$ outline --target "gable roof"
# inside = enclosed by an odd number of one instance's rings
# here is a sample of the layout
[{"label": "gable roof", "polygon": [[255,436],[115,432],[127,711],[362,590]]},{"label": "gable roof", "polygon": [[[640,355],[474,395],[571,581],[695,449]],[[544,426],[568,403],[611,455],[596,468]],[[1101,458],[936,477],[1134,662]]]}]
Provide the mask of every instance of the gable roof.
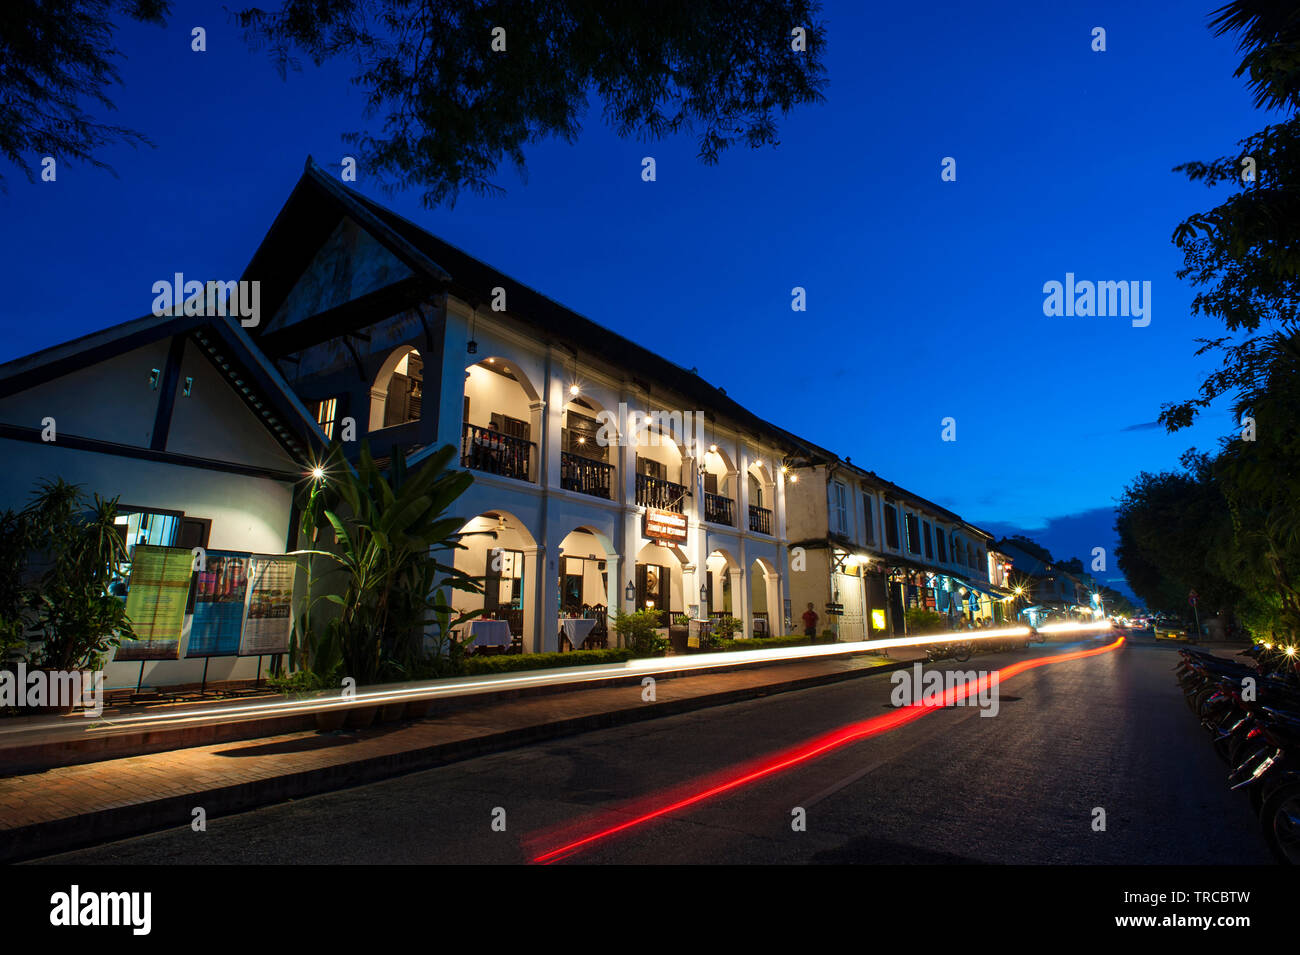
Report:
[{"label": "gable roof", "polygon": [[[262,281],[262,301],[267,313],[273,315],[343,215],[351,216],[416,273],[417,280],[387,290],[389,307],[396,301],[412,301],[424,290],[446,290],[474,307],[492,300],[494,287],[505,287],[510,306],[505,315],[542,333],[545,339],[583,353],[600,363],[627,370],[647,392],[679,396],[755,435],[763,435],[785,449],[830,454],[754,414],[702,377],[572,310],[476,258],[372,200],[347,187],[308,157],[304,172],[245,271],[244,278]],[[371,319],[374,309],[357,309],[357,327]],[[260,344],[264,328],[252,334]]]},{"label": "gable roof", "polygon": [[287,453],[302,461],[313,448],[324,448],[328,442],[312,414],[305,408],[282,376],[254,344],[238,320],[231,316],[156,316],[151,314],[0,364],[0,397],[5,397],[147,345],[179,335],[187,335]]}]

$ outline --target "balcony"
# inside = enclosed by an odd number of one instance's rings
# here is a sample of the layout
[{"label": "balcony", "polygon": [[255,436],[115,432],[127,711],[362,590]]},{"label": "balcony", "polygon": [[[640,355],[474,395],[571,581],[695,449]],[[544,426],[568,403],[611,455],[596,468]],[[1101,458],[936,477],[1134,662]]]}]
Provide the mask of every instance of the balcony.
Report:
[{"label": "balcony", "polygon": [[749,527],[751,531],[768,535],[773,535],[773,514],[771,510],[760,506],[749,505]]},{"label": "balcony", "polygon": [[613,465],[567,452],[561,452],[561,487],[565,490],[581,493],[604,499],[611,499]]},{"label": "balcony", "polygon": [[638,473],[636,477],[636,503],[641,506],[679,513],[683,513],[683,500],[687,489],[680,484]]},{"label": "balcony", "polygon": [[734,503],[732,499],[705,491],[704,498],[704,520],[713,523],[735,526]]},{"label": "balcony", "polygon": [[465,423],[463,431],[461,465],[466,468],[525,481],[530,481],[530,468],[533,445],[531,441],[486,428]]}]

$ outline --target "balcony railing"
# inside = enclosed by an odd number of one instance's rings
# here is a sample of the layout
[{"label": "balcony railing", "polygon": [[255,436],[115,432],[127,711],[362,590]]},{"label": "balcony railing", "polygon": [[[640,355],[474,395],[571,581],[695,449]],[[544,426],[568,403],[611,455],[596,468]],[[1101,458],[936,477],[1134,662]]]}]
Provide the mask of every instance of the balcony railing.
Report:
[{"label": "balcony railing", "polygon": [[734,513],[734,503],[732,499],[706,491],[704,496],[705,510],[704,519],[709,522],[734,526],[735,522]]},{"label": "balcony railing", "polygon": [[464,427],[461,463],[462,467],[526,481],[530,481],[530,466],[533,443],[529,441],[490,429],[465,423]]},{"label": "balcony railing", "polygon": [[613,466],[609,464],[566,452],[561,452],[561,487],[566,490],[573,491],[605,499],[611,499],[611,490]]},{"label": "balcony railing", "polygon": [[684,486],[665,480],[638,473],[636,477],[636,503],[641,506],[679,513],[683,513],[683,499],[687,491]]},{"label": "balcony railing", "polygon": [[760,506],[749,505],[749,526],[751,531],[768,535],[773,535],[773,514],[771,510]]}]

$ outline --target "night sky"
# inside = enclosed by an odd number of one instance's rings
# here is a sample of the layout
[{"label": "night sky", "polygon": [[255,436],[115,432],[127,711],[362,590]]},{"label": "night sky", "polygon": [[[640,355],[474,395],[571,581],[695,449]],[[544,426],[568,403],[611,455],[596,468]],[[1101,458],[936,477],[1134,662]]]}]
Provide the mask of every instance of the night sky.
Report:
[{"label": "night sky", "polygon": [[[1233,38],[1213,38],[1205,24],[1216,2],[981,4],[940,16],[929,4],[891,5],[868,16],[859,3],[828,3],[828,99],[785,120],[777,148],[729,150],[716,167],[702,165],[691,135],[653,144],[618,139],[593,108],[576,145],[552,141],[530,149],[526,182],[506,166],[498,174],[503,196],[463,196],[453,209],[422,210],[416,193],[387,195],[362,167],[355,187],[556,300],[700,373],[751,410],[997,532],[1027,531],[1062,557],[1113,544],[1113,500],[1139,470],[1167,470],[1190,445],[1208,449],[1232,422],[1222,409],[1190,431],[1171,436],[1153,426],[1162,402],[1192,395],[1210,362],[1193,357],[1195,338],[1218,332],[1212,321],[1189,316],[1192,289],[1174,276],[1182,261],[1169,236],[1182,218],[1215,205],[1216,195],[1170,171],[1179,162],[1217,157],[1267,122],[1236,77]],[[149,312],[152,283],[179,271],[198,279],[238,277],[311,155],[329,169],[348,154],[340,135],[363,126],[362,99],[342,63],[279,78],[265,52],[250,52],[218,3],[179,2],[167,28],[125,25],[117,36],[125,58],[113,121],[146,133],[157,147],[103,152],[120,175],[61,162],[57,183],[28,183],[21,171],[5,166],[1,361]],[[1135,329],[1126,318],[1045,317],[1043,283],[1077,278],[1152,282],[1151,325]],[[190,52],[191,27],[208,29],[208,52]],[[807,288],[808,313],[790,311],[792,287]],[[641,157],[657,160],[658,182],[641,181]],[[1089,49],[1094,26],[1107,29],[1107,52]],[[957,441],[941,442],[941,419],[956,418]],[[941,159],[957,161],[957,182],[941,182]]]}]

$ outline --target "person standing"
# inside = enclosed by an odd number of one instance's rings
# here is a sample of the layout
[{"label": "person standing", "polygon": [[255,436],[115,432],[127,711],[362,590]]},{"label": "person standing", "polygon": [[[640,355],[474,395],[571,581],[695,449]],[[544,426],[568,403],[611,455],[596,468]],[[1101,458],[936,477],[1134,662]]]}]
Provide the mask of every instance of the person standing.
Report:
[{"label": "person standing", "polygon": [[814,603],[808,602],[806,611],[801,616],[804,627],[804,635],[811,638],[815,643],[817,636],[817,626],[819,618],[814,609]]}]

